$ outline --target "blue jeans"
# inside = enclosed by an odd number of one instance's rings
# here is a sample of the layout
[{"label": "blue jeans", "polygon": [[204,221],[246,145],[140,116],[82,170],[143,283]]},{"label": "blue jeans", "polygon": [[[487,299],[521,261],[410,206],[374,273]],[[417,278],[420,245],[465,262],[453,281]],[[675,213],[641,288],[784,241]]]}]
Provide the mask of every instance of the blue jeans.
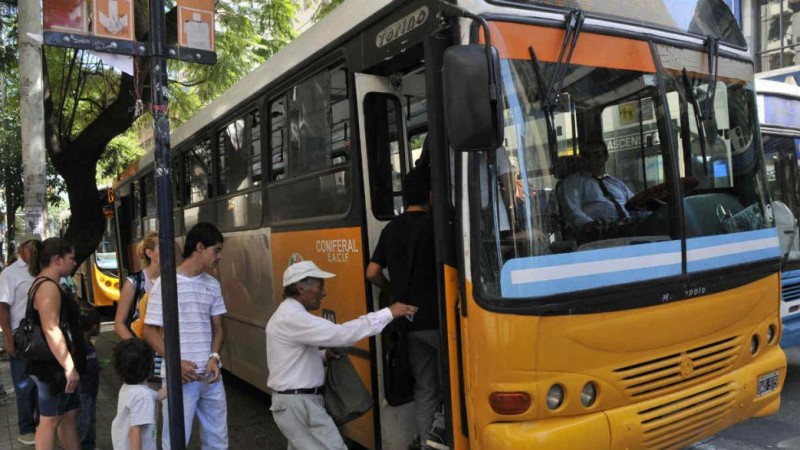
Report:
[{"label": "blue jeans", "polygon": [[15,388],[18,420],[19,434],[35,433],[37,418],[37,390],[35,382],[26,374],[26,370],[27,364],[26,360],[11,357],[10,362],[12,378]]},{"label": "blue jeans", "polygon": [[78,430],[81,446],[83,450],[94,450],[96,442],[96,394],[85,393],[81,390],[80,397],[81,407],[78,422]]}]

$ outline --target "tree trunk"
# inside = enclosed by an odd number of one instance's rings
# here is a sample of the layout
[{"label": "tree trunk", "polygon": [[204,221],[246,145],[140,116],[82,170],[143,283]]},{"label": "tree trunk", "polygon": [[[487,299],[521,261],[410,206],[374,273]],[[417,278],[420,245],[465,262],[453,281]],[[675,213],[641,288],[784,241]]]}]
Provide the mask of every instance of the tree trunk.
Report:
[{"label": "tree trunk", "polygon": [[7,226],[6,235],[7,257],[4,262],[7,263],[12,260],[16,251],[15,245],[12,245],[16,236],[16,224],[15,218],[18,205],[10,203],[7,203],[8,205],[6,213],[6,220]]},{"label": "tree trunk", "polygon": [[105,226],[105,221],[100,203],[96,181],[96,167],[97,161],[83,161],[79,164],[72,164],[58,171],[64,179],[67,189],[71,213],[69,224],[63,238],[72,244],[75,250],[75,258],[78,265],[89,257],[96,249],[102,238]]},{"label": "tree trunk", "polygon": [[63,237],[75,247],[76,268],[81,265],[96,249],[102,239],[105,223],[96,183],[96,174],[97,164],[110,141],[127,130],[135,120],[134,111],[135,97],[133,77],[122,74],[119,91],[116,99],[110,104],[75,138],[70,140],[62,136],[70,134],[65,130],[58,130],[57,123],[58,112],[55,108],[46,68],[45,71],[45,130],[47,138],[47,150],[56,172],[64,179],[67,189],[71,213],[69,225]]}]

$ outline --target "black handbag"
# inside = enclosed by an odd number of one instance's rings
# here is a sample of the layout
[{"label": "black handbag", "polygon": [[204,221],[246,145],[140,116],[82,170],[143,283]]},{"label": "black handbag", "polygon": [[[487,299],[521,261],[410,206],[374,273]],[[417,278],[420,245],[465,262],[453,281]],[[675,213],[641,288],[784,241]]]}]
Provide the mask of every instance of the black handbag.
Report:
[{"label": "black handbag", "polygon": [[337,354],[341,355],[339,359],[333,359],[329,361],[326,376],[324,398],[326,409],[336,425],[341,426],[361,416],[371,409],[373,405],[373,397],[359,376],[344,349],[336,349]]},{"label": "black handbag", "polygon": [[[45,338],[37,312],[33,309],[33,299],[38,289],[45,280],[40,280],[37,284],[36,281],[28,293],[28,300],[25,317],[20,322],[18,327],[14,332],[14,348],[16,357],[27,360],[47,362],[56,360]],[[60,326],[69,350],[72,348],[72,338],[69,325],[65,320],[64,306],[62,303],[60,314]]]}]

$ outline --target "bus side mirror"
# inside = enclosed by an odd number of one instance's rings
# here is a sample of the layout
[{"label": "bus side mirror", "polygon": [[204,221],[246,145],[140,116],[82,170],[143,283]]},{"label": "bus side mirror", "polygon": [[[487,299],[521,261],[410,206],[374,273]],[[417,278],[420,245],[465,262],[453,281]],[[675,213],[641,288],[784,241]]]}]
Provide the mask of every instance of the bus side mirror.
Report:
[{"label": "bus side mirror", "polygon": [[491,59],[487,61],[488,54],[485,45],[466,45],[452,47],[446,50],[444,55],[443,70],[444,105],[448,141],[454,149],[462,151],[486,151],[498,148],[503,144],[502,97],[500,83],[500,67],[498,54],[495,48],[491,46]]}]

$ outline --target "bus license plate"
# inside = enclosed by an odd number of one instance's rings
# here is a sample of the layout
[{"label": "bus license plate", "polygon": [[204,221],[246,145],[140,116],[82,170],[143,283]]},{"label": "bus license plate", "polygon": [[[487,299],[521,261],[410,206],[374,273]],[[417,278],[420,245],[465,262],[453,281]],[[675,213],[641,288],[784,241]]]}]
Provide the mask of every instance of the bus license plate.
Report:
[{"label": "bus license plate", "polygon": [[757,397],[760,397],[770,392],[777,390],[779,382],[779,371],[775,371],[765,374],[758,376],[757,391]]}]

